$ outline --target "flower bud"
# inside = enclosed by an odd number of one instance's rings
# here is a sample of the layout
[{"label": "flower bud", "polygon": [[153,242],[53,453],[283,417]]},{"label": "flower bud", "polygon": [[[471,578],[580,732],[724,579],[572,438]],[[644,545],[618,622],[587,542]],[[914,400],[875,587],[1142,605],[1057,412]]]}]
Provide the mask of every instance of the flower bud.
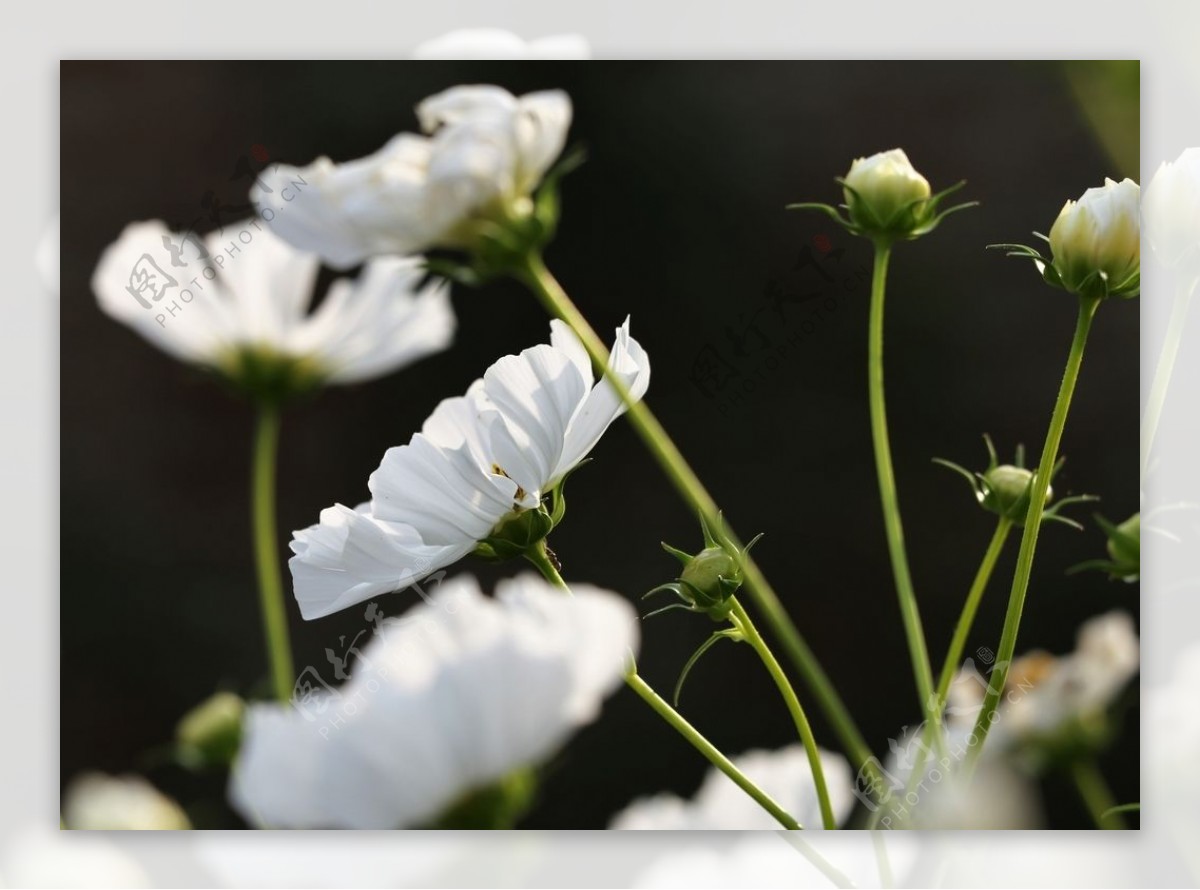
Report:
[{"label": "flower bud", "polygon": [[[1031,485],[1035,474],[1026,468],[1006,464],[993,467],[980,475],[980,502],[985,509],[1004,517],[1019,525],[1024,523],[1029,506]],[[1047,487],[1046,504],[1052,500],[1052,488]]]},{"label": "flower bud", "polygon": [[1119,183],[1106,179],[1104,186],[1087,190],[1079,200],[1066,202],[1049,234],[1053,271],[1062,287],[1071,293],[1090,298],[1137,296],[1140,291],[1140,264],[1139,185],[1128,178]]},{"label": "flower bud", "polygon": [[1130,568],[1136,573],[1140,567],[1140,513],[1136,513],[1130,518],[1116,526],[1116,534],[1110,534],[1106,547],[1107,551],[1114,562]]},{"label": "flower bud", "polygon": [[176,739],[181,758],[189,765],[227,765],[232,762],[240,746],[242,720],[245,709],[245,702],[234,693],[223,691],[215,694],[191,710],[181,719],[176,728]]},{"label": "flower bud", "polygon": [[728,581],[740,577],[740,567],[736,561],[721,545],[707,547],[693,557],[684,567],[679,578],[685,589],[693,594],[696,605],[703,609],[719,606],[728,596],[726,589]]},{"label": "flower bud", "polygon": [[[983,472],[975,473],[945,459],[935,458],[934,462],[953,470],[968,481],[980,506],[1018,526],[1023,526],[1029,509],[1032,484],[1036,474],[1023,466],[1024,455],[1023,448],[1018,446],[1015,464],[999,464],[994,445],[986,434],[984,438],[989,456],[989,464]],[[1075,495],[1063,499],[1043,510],[1042,521],[1057,521],[1081,529],[1079,523],[1058,514],[1063,507],[1076,503],[1095,500],[1091,495]],[[1046,505],[1053,500],[1053,488],[1047,484]],[[1061,458],[1051,471],[1051,480],[1056,475],[1063,462]]]},{"label": "flower bud", "polygon": [[647,617],[674,608],[681,608],[696,612],[704,612],[717,622],[727,619],[732,607],[730,600],[742,584],[742,560],[762,536],[756,536],[741,551],[722,534],[719,528],[714,533],[702,515],[701,526],[705,541],[705,548],[693,555],[663,543],[663,548],[682,563],[683,570],[676,579],[653,589],[645,597],[661,591],[670,591],[678,598],[677,602],[651,613]]},{"label": "flower bud", "polygon": [[850,219],[866,232],[903,234],[914,229],[923,217],[924,205],[932,195],[929,182],[915,170],[903,150],[898,148],[869,157],[855,159],[843,182],[845,199],[848,205]]}]

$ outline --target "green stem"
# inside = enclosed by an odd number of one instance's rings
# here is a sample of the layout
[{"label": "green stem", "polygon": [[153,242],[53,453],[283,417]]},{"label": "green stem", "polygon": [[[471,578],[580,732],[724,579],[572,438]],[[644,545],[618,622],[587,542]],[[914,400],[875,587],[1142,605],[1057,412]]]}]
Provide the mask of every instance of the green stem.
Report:
[{"label": "green stem", "polygon": [[1173,304],[1164,341],[1148,396],[1141,432],[1141,477],[1144,481],[1156,434],[1183,334],[1192,296],[1198,282],[1194,278],[1190,283],[1183,285],[1177,294]]},{"label": "green stem", "polygon": [[[531,253],[517,276],[536,296],[550,315],[565,322],[579,337],[594,364],[606,374],[614,390],[627,407],[629,420],[647,448],[688,506],[701,515],[711,528],[724,527],[731,544],[743,551],[744,546],[730,527],[722,523],[716,503],[645,402],[633,400],[623,382],[608,371],[609,350],[545,265],[540,255]],[[878,776],[878,769],[870,750],[828,676],[784,609],[780,600],[752,557],[747,555],[742,563],[745,589],[762,613],[767,624],[781,641],[786,652],[807,683],[853,763]]]},{"label": "green stem", "polygon": [[1012,528],[1012,521],[1001,516],[979,567],[961,612],[938,682],[937,695],[940,708],[945,706],[950,686],[957,672],[973,622],[983,595],[988,585],[995,566]]},{"label": "green stem", "polygon": [[1127,827],[1104,778],[1094,761],[1090,760],[1080,760],[1071,766],[1071,774],[1082,799],[1098,828],[1106,830],[1122,830]]},{"label": "green stem", "polygon": [[[734,782],[787,829],[797,830],[803,827],[766,793],[760,789],[747,777],[721,752],[646,683],[637,672],[632,664],[625,677],[626,684],[638,694],[657,713],[707,759]],[[547,581],[570,594],[570,589],[548,553],[545,541],[541,541],[525,553],[525,558],[535,566]]]},{"label": "green stem", "polygon": [[830,799],[819,750],[807,717],[786,675],[757,630],[745,609],[735,598],[731,598],[731,617],[744,638],[756,652],[774,681],[782,696],[797,728],[806,751],[812,772],[823,825],[826,830],[835,830],[837,826]]},{"label": "green stem", "polygon": [[884,391],[883,345],[884,341],[884,307],[887,271],[891,250],[890,242],[876,241],[870,307],[868,341],[868,378],[871,428],[883,516],[895,585],[919,699],[940,749],[944,742],[938,728],[940,721],[940,710],[934,697],[931,665],[907,559],[888,435]]},{"label": "green stem", "polygon": [[765,792],[760,789],[698,731],[651,688],[634,670],[626,675],[626,683],[666,721],[715,766],[772,815],[785,829],[797,830],[803,827]]},{"label": "green stem", "polygon": [[287,614],[277,550],[278,539],[275,513],[276,463],[280,426],[280,415],[278,407],[264,403],[259,406],[255,427],[252,462],[252,518],[254,545],[267,654],[269,659],[272,687],[276,698],[283,703],[290,701],[294,683],[294,671],[288,629]]},{"label": "green stem", "polygon": [[[980,602],[989,582],[996,563],[1012,528],[1011,520],[1001,517],[975,576],[960,615],[939,679],[937,694],[939,711],[945,707],[950,686],[956,674]],[[922,744],[917,760],[906,782],[905,797],[914,791],[924,777],[928,751],[933,741],[933,726],[926,722],[922,734]],[[884,814],[883,808],[879,808],[872,817],[871,827],[876,828]]]},{"label": "green stem", "polygon": [[996,661],[973,734],[974,746],[969,750],[967,763],[970,769],[977,762],[992,724],[1014,654],[1023,609],[1031,575],[1041,521],[1053,468],[1057,460],[1060,445],[1091,325],[1099,299],[1081,297],[1075,331],[1063,377],[1037,470],[1030,487],[1030,498],[1007,610]]}]

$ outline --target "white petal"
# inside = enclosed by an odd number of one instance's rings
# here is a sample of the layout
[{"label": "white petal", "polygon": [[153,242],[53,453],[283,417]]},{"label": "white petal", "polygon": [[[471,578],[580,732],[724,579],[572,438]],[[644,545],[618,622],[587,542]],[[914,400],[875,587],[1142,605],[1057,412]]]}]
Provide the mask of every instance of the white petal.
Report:
[{"label": "white petal", "polygon": [[[609,380],[605,376],[591,391],[572,420],[561,453],[550,480],[551,485],[559,480],[589,454],[610,424],[627,409]],[[617,331],[614,346],[610,355],[609,366],[635,401],[640,401],[648,389],[650,377],[649,357],[639,343],[629,335],[629,318]]]},{"label": "white petal", "polygon": [[412,528],[377,520],[368,514],[368,504],[361,504],[355,511],[339,504],[322,511],[319,524],[294,533],[291,549],[295,555],[289,561],[295,595],[304,618],[310,620],[327,615],[379,595],[405,588],[436,570],[457,561],[474,546],[463,542],[455,546],[428,545]]},{"label": "white petal", "polygon": [[519,99],[519,110],[514,123],[514,130],[519,158],[518,189],[524,192],[532,191],[561,154],[565,144],[572,117],[571,101],[564,91],[555,90],[527,94]]},{"label": "white petal", "polygon": [[[163,241],[178,244],[181,239],[159,220],[128,224],[117,240],[104,251],[90,281],[101,309],[112,318],[125,324],[152,343],[177,358],[189,362],[210,364],[216,361],[222,344],[219,333],[213,324],[210,301],[204,293],[187,287],[191,278],[200,272],[190,253],[191,263],[181,267],[172,264],[172,254]],[[143,306],[135,292],[149,305]]]},{"label": "white petal", "polygon": [[317,697],[313,717],[288,706],[262,705],[251,708],[230,789],[231,802],[250,819],[282,827],[392,828],[428,824],[452,802],[522,767],[536,766],[552,755],[579,725],[597,715],[601,699],[618,684],[637,642],[638,622],[633,607],[615,594],[585,587],[568,596],[531,575],[506,583],[495,600],[484,596],[470,577],[444,582],[426,602],[383,626],[381,633],[363,651],[350,680],[335,696]]}]

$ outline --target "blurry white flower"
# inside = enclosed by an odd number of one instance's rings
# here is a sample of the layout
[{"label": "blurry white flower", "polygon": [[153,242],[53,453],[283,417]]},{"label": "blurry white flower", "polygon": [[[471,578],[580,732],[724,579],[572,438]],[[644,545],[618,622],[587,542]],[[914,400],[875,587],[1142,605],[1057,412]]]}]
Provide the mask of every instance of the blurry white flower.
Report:
[{"label": "blurry white flower", "polygon": [[416,111],[425,136],[401,133],[371,156],[337,165],[323,156],[305,168],[278,165],[263,173],[250,196],[260,209],[270,196],[293,184],[297,193],[284,212],[275,213],[270,224],[276,233],[300,248],[320,254],[329,264],[343,269],[371,256],[419,253],[433,247],[469,248],[479,227],[530,213],[530,195],[562,151],[571,119],[571,102],[562,91],[536,92],[517,98],[498,86],[458,86],[424,100]]},{"label": "blurry white flower", "polygon": [[308,312],[320,261],[315,255],[299,252],[254,220],[248,220],[197,240],[171,232],[161,221],[132,223],[104,252],[91,281],[101,309],[174,357],[217,370],[236,379],[274,364],[284,364],[311,383],[349,384],[384,375],[450,345],[456,322],[445,286],[434,285],[415,291],[423,273],[415,260],[392,258],[369,263],[356,281],[336,280],[315,312]]},{"label": "blurry white flower", "polygon": [[[1139,670],[1139,644],[1131,616],[1120,612],[1111,612],[1088,620],[1079,630],[1075,652],[1060,657],[1036,650],[1013,660],[996,720],[990,732],[985,751],[998,753],[1030,745],[1053,742],[1060,733],[1087,729],[1104,722],[1105,713]],[[950,703],[957,727],[972,725],[988,681],[978,675],[959,676],[951,690]]]},{"label": "blurry white flower", "polygon": [[[305,619],[313,619],[406,586],[468,554],[506,522],[542,519],[541,501],[587,456],[610,424],[626,409],[607,378],[595,383],[591,363],[580,341],[562,322],[551,322],[551,342],[500,359],[460,397],[443,400],[409,444],[389,449],[368,483],[373,499],[353,510],[340,504],[322,511],[319,524],[293,534],[291,567],[296,598]],[[609,363],[636,401],[643,396],[649,384],[649,360],[642,347],[630,336],[628,319],[618,331]]]},{"label": "blurry white flower", "polygon": [[231,780],[230,800],[249,820],[275,827],[393,828],[427,823],[471,792],[482,790],[520,769],[538,765],[552,755],[578,727],[596,718],[603,700],[620,682],[639,635],[636,613],[628,603],[613,593],[582,585],[573,586],[573,597],[530,574],[499,584],[496,599],[485,597],[472,577],[461,577],[443,583],[430,599],[387,626],[361,656],[360,667],[338,694],[302,711],[273,704],[251,705],[245,722],[243,746]]},{"label": "blurry white flower", "polygon": [[456,30],[422,43],[413,52],[413,58],[419,60],[451,59],[464,60],[586,60],[591,58],[590,48],[585,38],[575,34],[558,35],[527,41],[512,32],[496,28],[477,28]]},{"label": "blurry white flower", "polygon": [[[667,792],[638,800],[613,818],[610,828],[620,830],[750,830],[778,828],[778,822],[715,767],[707,773],[699,790],[690,801]],[[810,765],[804,748],[798,744],[774,751],[755,750],[731,759],[739,769],[807,829],[821,829],[822,822]],[[833,812],[839,824],[848,816],[855,803],[850,766],[840,754],[821,751],[821,761],[826,778]]]},{"label": "blurry white flower", "polygon": [[97,773],[86,773],[74,779],[66,790],[62,816],[64,824],[69,829],[82,830],[185,830],[191,827],[188,818],[178,804],[161,793],[140,776],[128,775],[116,777]]},{"label": "blurry white flower", "polygon": [[1079,295],[1101,297],[1134,297],[1140,292],[1140,234],[1139,211],[1140,190],[1137,183],[1127,178],[1119,183],[1107,178],[1103,187],[1089,188],[1078,201],[1067,201],[1051,229],[1049,236],[1054,271],[1065,290]]},{"label": "blurry white flower", "polygon": [[1194,274],[1200,257],[1200,148],[1193,147],[1184,150],[1175,161],[1162,163],[1147,187],[1142,203],[1142,215],[1148,242],[1166,266],[1184,265]]},{"label": "blurry white flower", "polygon": [[932,197],[930,183],[915,170],[904,151],[898,148],[867,157],[855,159],[843,180],[846,201],[851,220],[868,231],[891,229],[906,208],[912,208],[913,204]]}]

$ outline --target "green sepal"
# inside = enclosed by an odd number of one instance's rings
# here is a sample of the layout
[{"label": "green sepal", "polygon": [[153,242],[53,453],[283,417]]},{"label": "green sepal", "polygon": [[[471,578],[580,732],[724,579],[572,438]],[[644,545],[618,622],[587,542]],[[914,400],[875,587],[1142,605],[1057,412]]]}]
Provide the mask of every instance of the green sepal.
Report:
[{"label": "green sepal", "polygon": [[685,664],[678,679],[673,691],[673,706],[678,707],[683,686],[692,669],[702,656],[713,646],[722,639],[730,639],[738,642],[743,639],[741,632],[735,629],[729,629],[715,632],[706,639],[689,658]]}]

